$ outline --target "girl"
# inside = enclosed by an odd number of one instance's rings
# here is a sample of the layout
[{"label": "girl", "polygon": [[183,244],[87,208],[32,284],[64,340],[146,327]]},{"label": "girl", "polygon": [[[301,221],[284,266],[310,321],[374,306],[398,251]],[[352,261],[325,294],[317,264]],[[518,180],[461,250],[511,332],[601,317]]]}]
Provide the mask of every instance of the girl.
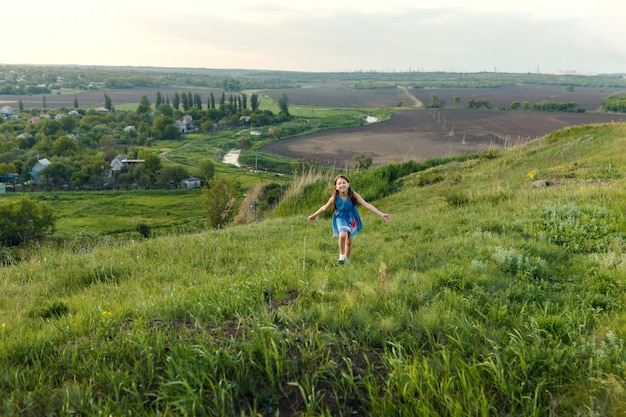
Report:
[{"label": "girl", "polygon": [[362,222],[357,209],[358,205],[366,208],[381,217],[387,222],[391,222],[391,216],[380,211],[375,207],[363,199],[358,193],[353,191],[347,177],[343,175],[338,175],[334,181],[334,190],[329,200],[313,214],[308,217],[309,221],[314,221],[319,214],[333,207],[333,214],[332,223],[334,236],[338,236],[339,256],[338,264],[343,264],[349,260],[353,236],[362,229]]}]

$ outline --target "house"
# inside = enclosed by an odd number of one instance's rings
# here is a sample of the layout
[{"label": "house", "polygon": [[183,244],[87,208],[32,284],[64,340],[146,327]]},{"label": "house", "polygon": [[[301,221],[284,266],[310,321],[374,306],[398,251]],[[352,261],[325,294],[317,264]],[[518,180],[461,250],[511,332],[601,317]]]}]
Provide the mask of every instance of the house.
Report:
[{"label": "house", "polygon": [[113,173],[118,172],[124,172],[130,170],[131,168],[144,162],[144,159],[127,159],[119,154],[112,160],[110,164],[111,166],[111,170]]},{"label": "house", "polygon": [[3,118],[7,119],[11,119],[13,115],[13,109],[9,106],[4,106],[0,108],[0,113]]},{"label": "house", "polygon": [[9,183],[14,184],[18,182],[19,180],[19,174],[15,173],[7,173],[5,174],[0,174],[0,183]]},{"label": "house", "polygon": [[40,173],[46,168],[51,165],[51,160],[50,162],[47,158],[43,158],[43,159],[38,160],[38,162],[32,167],[31,174],[34,184],[38,184],[40,179]]},{"label": "house", "polygon": [[179,129],[182,134],[187,133],[187,127],[185,123],[180,120],[176,120],[175,123]]},{"label": "house", "polygon": [[181,120],[179,120],[175,121],[175,122],[181,133],[187,133],[193,130],[193,117],[190,115],[184,115]]},{"label": "house", "polygon": [[201,179],[196,177],[192,177],[184,179],[181,182],[181,187],[184,188],[190,189],[197,188],[201,187]]}]

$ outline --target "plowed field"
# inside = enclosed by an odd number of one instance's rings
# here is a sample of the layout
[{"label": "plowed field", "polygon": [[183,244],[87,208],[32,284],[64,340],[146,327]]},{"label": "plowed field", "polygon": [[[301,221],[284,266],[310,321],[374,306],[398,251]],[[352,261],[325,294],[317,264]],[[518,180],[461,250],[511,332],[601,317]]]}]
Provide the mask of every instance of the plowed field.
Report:
[{"label": "plowed field", "polygon": [[614,115],[594,113],[558,113],[456,109],[447,110],[415,110],[395,111],[389,121],[358,127],[332,130],[311,135],[278,141],[265,145],[263,151],[276,154],[344,168],[353,167],[353,157],[362,154],[371,157],[375,166],[391,162],[399,162],[409,159],[423,160],[429,158],[458,155],[483,151],[491,148],[517,144],[540,137],[568,126],[612,122],[626,122],[626,115]]},{"label": "plowed field", "polygon": [[435,95],[445,102],[445,106],[453,106],[455,97],[459,98],[459,106],[466,107],[470,100],[489,100],[494,108],[509,108],[515,100],[521,104],[525,102],[532,104],[544,101],[561,103],[576,102],[581,107],[588,111],[596,111],[600,110],[603,100],[614,94],[626,92],[624,88],[577,87],[568,93],[565,86],[522,85],[513,85],[494,88],[441,89],[412,89],[408,91],[425,104],[431,102],[431,95]]}]

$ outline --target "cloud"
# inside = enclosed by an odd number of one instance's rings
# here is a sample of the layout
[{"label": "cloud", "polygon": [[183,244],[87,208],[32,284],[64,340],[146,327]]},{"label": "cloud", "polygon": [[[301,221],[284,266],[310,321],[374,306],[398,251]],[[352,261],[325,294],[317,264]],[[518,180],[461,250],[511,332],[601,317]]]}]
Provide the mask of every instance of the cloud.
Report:
[{"label": "cloud", "polygon": [[16,41],[4,46],[1,60],[10,63],[136,65],[229,68],[245,68],[311,71],[425,70],[534,72],[538,68],[543,72],[566,69],[596,72],[624,72],[626,47],[622,41],[626,34],[619,11],[622,7],[617,0],[597,0],[593,3],[534,0],[513,3],[493,0],[441,0],[429,3],[418,0],[388,0],[384,2],[364,0],[319,0],[314,2],[231,0],[211,8],[202,0],[190,0],[182,4],[111,0],[106,6],[94,6],[70,0],[61,9],[32,0],[25,0],[33,10],[26,32],[13,19],[3,28],[10,33],[16,33]]}]

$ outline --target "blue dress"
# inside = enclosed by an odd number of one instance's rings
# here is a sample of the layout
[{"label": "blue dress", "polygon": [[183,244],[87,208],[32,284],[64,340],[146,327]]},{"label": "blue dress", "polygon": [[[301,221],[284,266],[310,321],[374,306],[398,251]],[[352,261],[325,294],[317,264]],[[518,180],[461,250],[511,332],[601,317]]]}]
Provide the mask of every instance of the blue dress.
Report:
[{"label": "blue dress", "polygon": [[335,202],[336,208],[333,214],[332,224],[333,226],[333,232],[334,236],[339,236],[340,231],[348,231],[351,238],[358,233],[362,228],[362,222],[357,209],[357,208],[349,197],[344,201],[338,194]]}]

